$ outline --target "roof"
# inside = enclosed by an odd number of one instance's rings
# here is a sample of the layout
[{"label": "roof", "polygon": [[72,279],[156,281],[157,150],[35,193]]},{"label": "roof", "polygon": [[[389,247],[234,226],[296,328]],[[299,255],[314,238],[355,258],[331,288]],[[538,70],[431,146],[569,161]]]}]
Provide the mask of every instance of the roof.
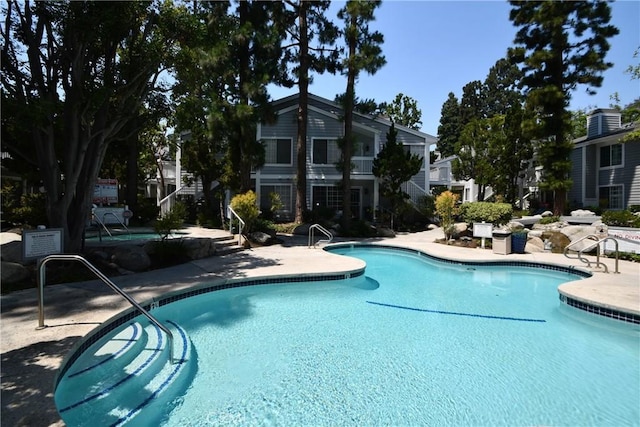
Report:
[{"label": "roof", "polygon": [[[417,136],[425,139],[429,143],[434,143],[437,141],[437,137],[399,124],[394,124],[397,129]],[[335,114],[338,111],[342,111],[342,106],[328,99],[309,93],[309,98],[323,104],[327,105],[330,109],[329,111]],[[364,114],[354,111],[354,114],[365,119],[372,120],[384,125],[390,127],[392,122],[388,118],[381,116],[375,116]],[[277,105],[289,102],[298,98],[299,94],[298,93],[272,101],[272,105],[277,107]]]}]

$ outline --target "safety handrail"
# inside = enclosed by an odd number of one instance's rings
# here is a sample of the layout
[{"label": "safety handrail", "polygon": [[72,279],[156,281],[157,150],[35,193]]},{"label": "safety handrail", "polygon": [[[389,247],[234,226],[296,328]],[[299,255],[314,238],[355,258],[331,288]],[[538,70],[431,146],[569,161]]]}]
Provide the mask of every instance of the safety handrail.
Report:
[{"label": "safety handrail", "polygon": [[[318,243],[322,242],[329,243],[332,241],[333,237],[332,233],[330,232],[319,224],[313,224],[309,229],[308,247],[311,247],[313,243],[313,248]],[[328,239],[324,239],[318,240],[316,243],[312,241],[314,240],[314,232],[316,229],[323,233]]]},{"label": "safety handrail", "polygon": [[169,329],[160,322],[131,297],[111,281],[100,271],[83,257],[79,255],[69,254],[55,254],[44,257],[38,261],[38,311],[39,309],[38,329],[46,328],[44,321],[44,287],[46,279],[46,271],[45,266],[50,261],[78,261],[83,264],[108,286],[117,293],[123,297],[152,323],[163,331],[167,336],[170,354],[169,355],[171,363],[178,363],[174,359],[173,343],[174,339],[173,335]]},{"label": "safety handrail", "polygon": [[123,223],[114,212],[105,212],[103,215],[103,223],[105,223],[105,218],[109,215],[113,216],[120,225],[122,225],[128,234],[129,238],[130,241],[131,237],[131,233],[127,226]]},{"label": "safety handrail", "polygon": [[[593,262],[583,257],[583,252],[596,248],[596,257],[595,268],[602,266],[605,273],[608,273],[608,268],[606,264],[600,261],[600,257],[601,243],[605,243],[607,241],[613,241],[615,245],[615,273],[619,274],[619,255],[618,242],[615,238],[609,237],[600,238],[602,237],[594,234],[590,234],[568,244],[564,251],[564,255],[568,258],[573,258],[568,255],[568,251],[571,250],[577,253],[577,258],[582,262],[586,263],[588,268],[590,268]],[[585,246],[585,247],[577,251],[571,247],[585,240],[596,238],[593,244]]]},{"label": "safety handrail", "polygon": [[[238,237],[238,245],[242,246],[242,231],[245,225],[245,221],[235,212],[231,206],[228,206],[228,211],[237,219],[239,224]],[[231,221],[230,219],[230,229],[231,227],[232,219]]]},{"label": "safety handrail", "polygon": [[[93,218],[97,223],[101,225],[110,237],[113,237],[111,233],[104,223],[94,214],[93,213]],[[98,236],[100,241],[102,241],[101,229],[99,227],[98,229]]]}]

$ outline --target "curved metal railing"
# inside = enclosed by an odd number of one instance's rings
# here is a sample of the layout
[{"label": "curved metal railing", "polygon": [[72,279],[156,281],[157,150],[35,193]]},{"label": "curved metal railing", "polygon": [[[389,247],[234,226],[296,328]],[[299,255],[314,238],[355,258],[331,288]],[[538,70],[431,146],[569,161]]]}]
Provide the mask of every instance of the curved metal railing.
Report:
[{"label": "curved metal railing", "polygon": [[[615,246],[615,273],[619,273],[619,255],[618,242],[615,238],[607,237],[602,238],[595,234],[590,234],[568,244],[564,250],[564,254],[567,258],[580,260],[581,262],[586,263],[589,269],[594,262],[584,257],[582,253],[593,250],[595,247],[596,251],[596,255],[595,268],[603,267],[605,273],[608,273],[608,269],[607,265],[600,261],[600,254],[601,248],[600,244],[609,241],[613,241]],[[589,239],[593,241],[591,244],[587,244],[579,250],[573,249],[571,247],[576,245],[586,240]],[[571,250],[577,253],[576,257],[570,257],[568,252]]]},{"label": "curved metal railing", "polygon": [[50,261],[77,261],[83,264],[108,286],[123,297],[152,323],[162,330],[167,336],[168,340],[170,363],[178,363],[174,359],[173,343],[174,339],[173,335],[169,329],[161,323],[152,315],[131,297],[111,281],[100,271],[83,257],[79,255],[69,254],[55,254],[42,258],[38,263],[38,308],[39,312],[38,325],[38,329],[42,329],[46,327],[44,323],[44,287],[46,279],[46,271],[45,266]]},{"label": "curved metal railing", "polygon": [[[333,240],[333,234],[319,224],[313,224],[309,229],[308,247],[315,247],[319,243],[329,243]],[[314,243],[314,233],[316,229],[323,233],[328,239],[321,239]]]}]

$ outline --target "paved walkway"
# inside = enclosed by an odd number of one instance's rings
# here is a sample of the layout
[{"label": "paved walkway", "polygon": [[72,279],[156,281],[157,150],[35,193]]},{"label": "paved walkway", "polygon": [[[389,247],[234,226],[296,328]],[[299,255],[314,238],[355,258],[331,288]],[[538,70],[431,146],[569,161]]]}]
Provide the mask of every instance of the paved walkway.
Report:
[{"label": "paved walkway", "polygon": [[[73,347],[87,333],[128,306],[126,302],[101,283],[92,281],[79,283],[49,286],[45,290],[45,321],[47,328],[38,331],[37,291],[32,289],[1,296],[1,380],[2,426],[64,426],[57,413],[53,400],[53,385],[56,373],[64,358]],[[284,236],[282,245],[255,248],[234,254],[199,260],[171,268],[115,278],[114,282],[137,300],[141,302],[167,292],[188,288],[198,283],[260,276],[299,275],[329,272],[344,272],[361,269],[364,265],[362,261],[308,248],[306,236]],[[640,264],[620,261],[620,274],[606,274],[598,271],[590,278],[561,285],[561,290],[579,300],[631,313],[640,314]],[[489,250],[453,247],[435,243],[435,239],[443,236],[440,230],[400,235],[393,238],[366,239],[367,242],[415,248],[439,257],[461,260],[523,260],[582,268],[584,264],[577,260],[570,260],[562,255],[546,253],[499,255]],[[194,228],[188,229],[192,235],[216,237],[224,231]],[[614,270],[614,259],[605,259],[610,271]]]}]

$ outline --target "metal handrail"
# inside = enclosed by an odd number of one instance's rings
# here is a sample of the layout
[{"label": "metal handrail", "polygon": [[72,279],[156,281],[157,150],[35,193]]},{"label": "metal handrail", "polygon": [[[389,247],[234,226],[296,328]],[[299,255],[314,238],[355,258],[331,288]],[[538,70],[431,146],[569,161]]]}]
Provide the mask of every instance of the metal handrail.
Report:
[{"label": "metal handrail", "polygon": [[105,221],[105,219],[107,215],[109,215],[113,216],[120,225],[122,225],[127,232],[129,237],[129,241],[131,238],[131,233],[127,226],[122,222],[114,212],[105,212],[103,215],[103,224]]},{"label": "metal handrail", "polygon": [[[99,217],[98,217],[94,214],[92,214],[93,218],[97,223],[101,225],[110,237],[113,237],[107,226],[101,221]],[[102,241],[101,229],[99,227],[98,229],[98,236],[100,241]]]},{"label": "metal handrail", "polygon": [[[244,220],[235,212],[231,206],[227,206],[229,212],[237,219],[239,223],[238,238],[238,245],[242,247],[242,231],[244,227],[246,224]],[[230,222],[230,229],[231,227],[231,220]]]},{"label": "metal handrail", "polygon": [[333,237],[332,233],[330,232],[319,224],[314,224],[309,228],[309,232],[308,247],[311,247],[314,239],[314,230],[318,229],[320,231],[328,237],[328,239],[326,240],[318,240],[318,242],[313,242],[313,248],[318,243],[322,242],[329,243],[332,241]]},{"label": "metal handrail", "polygon": [[587,239],[596,239],[592,245],[589,245],[577,251],[577,258],[582,262],[586,263],[588,268],[591,268],[592,261],[582,257],[584,251],[590,250],[596,247],[596,256],[595,269],[602,265],[605,273],[608,273],[608,268],[606,264],[600,261],[600,252],[601,248],[600,244],[609,241],[613,241],[615,245],[615,273],[619,275],[619,252],[617,239],[610,237],[600,238],[598,235],[590,234],[570,243],[566,248],[565,246],[564,255],[568,258],[573,258],[568,255],[568,251],[571,250],[575,251],[574,249],[570,249],[572,246]]},{"label": "metal handrail", "polygon": [[44,321],[44,288],[46,272],[45,266],[50,261],[78,261],[83,264],[108,286],[123,297],[152,323],[163,331],[167,336],[170,354],[169,355],[171,363],[178,363],[174,359],[173,343],[174,339],[173,335],[169,329],[160,322],[131,297],[111,281],[100,271],[83,257],[79,255],[69,254],[56,254],[47,256],[39,260],[37,268],[39,273],[38,278],[38,311],[39,309],[38,329],[46,328]]}]

